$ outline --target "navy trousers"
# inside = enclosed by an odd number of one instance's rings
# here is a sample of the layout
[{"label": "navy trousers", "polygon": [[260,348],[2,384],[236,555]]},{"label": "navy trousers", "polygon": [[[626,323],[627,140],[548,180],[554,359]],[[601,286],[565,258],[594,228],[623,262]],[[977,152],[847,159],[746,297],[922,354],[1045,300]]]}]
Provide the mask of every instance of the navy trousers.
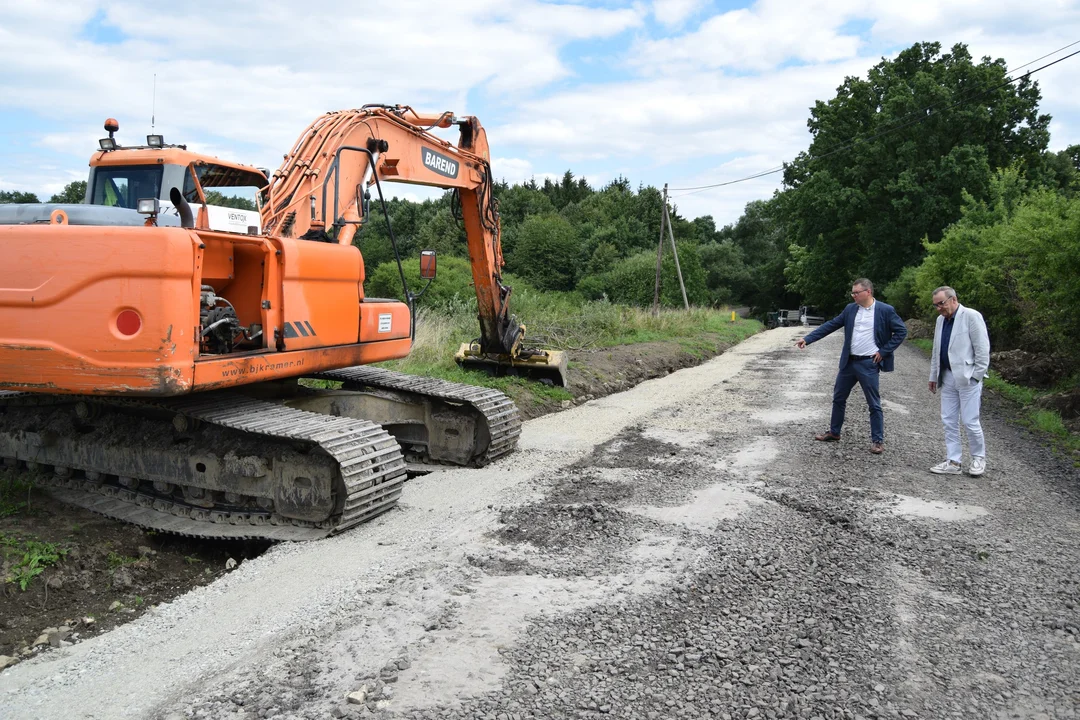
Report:
[{"label": "navy trousers", "polygon": [[847,400],[856,382],[861,386],[869,408],[871,432],[871,441],[877,443],[883,442],[884,425],[879,390],[879,366],[871,359],[849,360],[845,368],[839,371],[834,386],[831,422],[831,432],[835,435],[840,435],[844,421]]}]

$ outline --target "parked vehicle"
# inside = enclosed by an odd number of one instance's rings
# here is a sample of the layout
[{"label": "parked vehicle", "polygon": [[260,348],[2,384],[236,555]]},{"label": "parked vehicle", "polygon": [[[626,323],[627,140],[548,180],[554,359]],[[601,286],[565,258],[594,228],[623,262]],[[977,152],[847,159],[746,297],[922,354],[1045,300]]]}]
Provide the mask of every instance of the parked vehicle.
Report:
[{"label": "parked vehicle", "polygon": [[800,324],[808,327],[821,325],[826,319],[814,306],[800,306]]},{"label": "parked vehicle", "polygon": [[782,309],[777,311],[778,317],[778,325],[781,327],[792,327],[800,324],[800,311],[792,309]]}]

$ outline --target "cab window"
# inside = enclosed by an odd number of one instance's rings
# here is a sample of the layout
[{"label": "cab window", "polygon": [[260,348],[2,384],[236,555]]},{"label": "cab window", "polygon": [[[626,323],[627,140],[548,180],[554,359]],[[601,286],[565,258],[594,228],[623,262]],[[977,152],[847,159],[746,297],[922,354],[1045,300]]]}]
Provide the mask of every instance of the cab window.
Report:
[{"label": "cab window", "polygon": [[163,172],[163,167],[159,165],[153,166],[134,166],[100,167],[96,169],[91,204],[136,209],[138,200],[142,198],[159,198]]},{"label": "cab window", "polygon": [[[195,174],[207,198],[208,204],[252,210],[257,209],[254,201],[256,193],[267,184],[265,176],[257,172],[247,171],[227,166],[204,163],[194,165]],[[190,170],[185,175],[183,194],[190,204],[199,202],[197,189]]]}]

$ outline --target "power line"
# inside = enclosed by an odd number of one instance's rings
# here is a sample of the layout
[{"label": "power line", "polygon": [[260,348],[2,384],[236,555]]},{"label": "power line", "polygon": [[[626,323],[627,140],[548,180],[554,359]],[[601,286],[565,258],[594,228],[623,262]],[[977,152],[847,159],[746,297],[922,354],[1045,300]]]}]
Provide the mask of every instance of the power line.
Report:
[{"label": "power line", "polygon": [[[814,156],[814,159],[820,159],[831,155],[854,146],[856,143],[871,140],[924,121],[932,116],[933,104],[922,110],[909,113],[906,117],[916,114],[921,115],[912,121],[886,129],[864,138],[857,138],[846,145],[837,147],[819,155]],[[1019,77],[1009,79],[997,85],[985,89],[975,94],[964,97],[942,109],[947,111],[1001,88],[1065,60],[1080,54],[1080,49],[1043,66],[1030,71]]]},{"label": "power line", "polygon": [[[851,148],[861,142],[866,142],[924,121],[932,116],[935,107],[942,103],[938,102],[911,112],[899,119],[901,121],[913,116],[918,116],[913,121],[890,127],[866,137],[857,137],[846,143],[829,149],[823,153],[812,157],[811,159],[822,159]],[[947,111],[1000,88],[1032,75],[1053,65],[1080,54],[1078,50],[1033,70],[971,95],[966,96],[941,109]],[[682,188],[672,188],[671,191],[683,193],[672,198],[688,196],[706,190],[744,182],[780,172],[785,168],[781,165],[775,168],[737,179],[708,185]],[[1026,67],[1080,43],[1076,41],[1054,51],[1006,72],[1006,77],[1022,68]]]},{"label": "power line", "polygon": [[1080,39],[1040,57],[1035,59],[1034,60],[1007,71],[1005,75],[1010,75],[1016,71],[1040,61],[1046,58],[1057,54],[1080,43]]},{"label": "power line", "polygon": [[688,192],[683,192],[679,195],[673,195],[672,198],[688,196],[706,190],[744,182],[780,172],[784,169],[783,165],[778,167],[749,176],[729,181],[709,185],[685,188],[672,188],[671,191],[690,191]]}]

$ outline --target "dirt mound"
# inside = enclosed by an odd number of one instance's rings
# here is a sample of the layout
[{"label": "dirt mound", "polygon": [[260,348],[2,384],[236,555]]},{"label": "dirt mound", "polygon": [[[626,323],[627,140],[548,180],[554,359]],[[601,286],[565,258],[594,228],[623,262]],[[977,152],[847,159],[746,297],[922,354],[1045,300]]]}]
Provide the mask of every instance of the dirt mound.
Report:
[{"label": "dirt mound", "polygon": [[[27,479],[7,470],[0,475],[0,655],[25,657],[102,632],[137,617],[152,605],[169,600],[224,573],[230,557],[238,562],[261,553],[269,543],[204,541],[143,530],[54,500],[44,491],[27,483]],[[16,488],[20,493],[16,503],[12,491]]]},{"label": "dirt mound", "polygon": [[1080,388],[1073,388],[1067,391],[1052,394],[1036,399],[1035,404],[1040,408],[1057,411],[1065,420],[1080,419]]},{"label": "dirt mound", "polygon": [[932,339],[934,334],[934,326],[926,321],[916,318],[904,321],[908,331],[907,339]]},{"label": "dirt mound", "polygon": [[1066,369],[1065,364],[1054,356],[1038,354],[1021,350],[1010,350],[990,353],[990,365],[1006,382],[1037,388],[1048,388],[1065,375]]},{"label": "dirt mound", "polygon": [[691,342],[659,341],[586,350],[580,349],[573,351],[568,391],[573,395],[573,400],[556,401],[542,396],[534,396],[528,387],[513,387],[507,390],[518,407],[524,420],[531,419],[580,403],[626,390],[646,380],[665,376],[681,369],[698,365],[728,349],[732,344],[711,333],[703,333]]}]

